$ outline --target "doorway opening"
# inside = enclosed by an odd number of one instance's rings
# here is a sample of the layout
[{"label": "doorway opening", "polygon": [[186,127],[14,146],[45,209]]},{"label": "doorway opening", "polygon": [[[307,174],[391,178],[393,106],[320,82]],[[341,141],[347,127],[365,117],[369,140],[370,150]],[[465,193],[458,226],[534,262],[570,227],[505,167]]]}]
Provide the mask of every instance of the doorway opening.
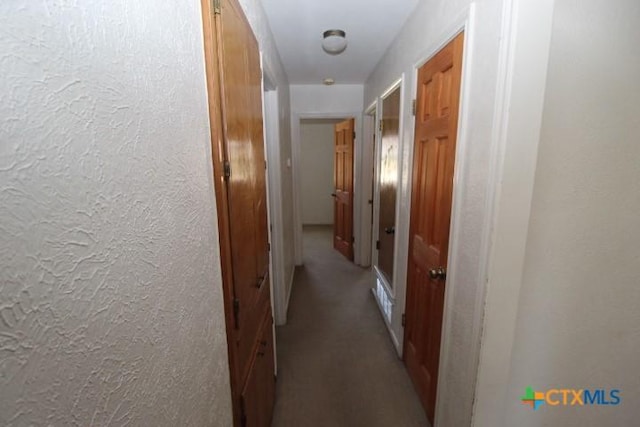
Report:
[{"label": "doorway opening", "polygon": [[300,120],[300,171],[299,175],[301,191],[301,221],[303,230],[331,229],[333,236],[333,247],[348,259],[353,261],[354,226],[354,206],[353,199],[354,177],[354,159],[355,119],[347,117],[334,118],[312,118]]},{"label": "doorway opening", "polygon": [[[303,265],[303,209],[304,205],[302,183],[303,167],[301,161],[301,128],[303,122],[317,120],[326,120],[334,122],[349,119],[353,121],[353,141],[352,158],[349,162],[352,169],[352,188],[353,198],[351,202],[352,221],[351,240],[353,254],[352,259],[354,264],[367,268],[370,264],[371,239],[369,234],[364,228],[370,224],[369,205],[370,194],[368,188],[371,184],[371,176],[364,169],[371,167],[366,152],[369,148],[369,144],[364,144],[361,133],[363,118],[362,110],[355,112],[309,113],[292,114],[292,162],[294,182],[293,190],[294,212],[293,230],[294,238],[295,266]],[[333,142],[335,148],[335,134]],[[330,191],[330,197],[334,191]]]},{"label": "doorway opening", "polygon": [[334,128],[336,124],[344,120],[344,118],[321,118],[317,119],[300,119],[300,174],[301,196],[301,215],[303,227],[322,226],[333,229],[334,223],[334,211],[332,193],[334,193]]}]

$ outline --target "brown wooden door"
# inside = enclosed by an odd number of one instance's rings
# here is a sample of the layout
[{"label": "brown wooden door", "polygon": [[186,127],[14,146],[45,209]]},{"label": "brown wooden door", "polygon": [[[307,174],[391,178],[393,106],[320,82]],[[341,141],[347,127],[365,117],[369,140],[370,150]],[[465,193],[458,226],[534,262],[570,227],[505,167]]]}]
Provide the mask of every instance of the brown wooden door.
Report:
[{"label": "brown wooden door", "polygon": [[397,88],[387,97],[382,100],[381,147],[379,183],[379,193],[378,267],[386,277],[389,284],[392,285],[394,264],[396,212],[396,201],[398,178],[399,119],[400,101],[400,88]]},{"label": "brown wooden door", "polygon": [[273,376],[274,356],[272,325],[272,319],[269,313],[267,316],[262,323],[258,350],[256,354],[255,367],[251,370],[244,387],[241,398],[243,419],[242,420],[243,425],[254,427],[270,427],[273,413],[273,404],[275,393],[275,384]]},{"label": "brown wooden door", "polygon": [[[219,11],[210,9],[212,2],[202,0],[213,153],[214,172],[220,242],[232,392],[235,425],[240,426],[247,415],[243,413],[242,401],[260,401],[263,415],[270,417],[269,406],[273,406],[273,393],[267,397],[263,395],[270,386],[261,381],[274,382],[273,358],[260,358],[260,338],[266,319],[271,319],[269,265],[269,251],[267,223],[265,161],[263,135],[261,73],[258,44],[237,0],[221,0]],[[247,386],[248,382],[257,378],[260,382],[257,388]],[[243,390],[254,391],[260,395],[243,394]]]},{"label": "brown wooden door", "polygon": [[463,43],[463,34],[460,34],[429,61],[419,69],[414,152],[410,229],[404,358],[407,368],[426,410],[429,420],[433,423],[435,408],[447,261],[453,184],[454,162],[456,144]]},{"label": "brown wooden door", "polygon": [[258,45],[236,1],[224,0],[219,18],[221,25],[221,67],[225,146],[227,157],[229,175],[226,179],[234,282],[238,327],[237,340],[240,374],[243,379],[247,374],[262,314],[269,303],[268,253],[264,147],[263,140],[261,98],[261,75]]},{"label": "brown wooden door", "polygon": [[348,260],[353,260],[353,154],[355,134],[354,127],[354,119],[349,119],[335,125],[334,166],[334,248],[344,255]]}]

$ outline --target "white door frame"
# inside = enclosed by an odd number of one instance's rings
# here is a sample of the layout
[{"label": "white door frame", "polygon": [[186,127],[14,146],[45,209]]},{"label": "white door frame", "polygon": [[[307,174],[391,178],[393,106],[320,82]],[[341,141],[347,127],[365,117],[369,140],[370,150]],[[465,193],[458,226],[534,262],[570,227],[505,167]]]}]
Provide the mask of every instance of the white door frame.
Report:
[{"label": "white door frame", "polygon": [[521,0],[505,0],[504,4],[496,103],[489,189],[489,219],[483,228],[485,235],[485,268],[482,272],[486,278],[482,301],[485,315],[476,326],[481,337],[473,413],[472,426],[502,427],[508,399],[515,399],[508,392],[512,355],[526,252],[526,246],[543,112],[555,0],[543,0],[532,2]]},{"label": "white door frame", "polygon": [[374,223],[375,189],[376,172],[374,171],[376,154],[373,152],[374,137],[376,145],[375,149],[377,150],[378,137],[377,132],[377,99],[364,110],[362,129],[363,138],[362,159],[362,182],[363,192],[362,219],[360,235],[361,235],[361,265],[367,267],[373,264],[374,256],[376,253],[374,242]]},{"label": "white door frame", "polygon": [[282,216],[282,199],[280,154],[278,89],[272,72],[263,64],[263,121],[265,152],[267,164],[267,197],[269,228],[270,255],[271,261],[270,265],[271,301],[274,318],[274,324],[281,325],[286,323],[288,297],[286,293],[284,257],[284,230]]}]

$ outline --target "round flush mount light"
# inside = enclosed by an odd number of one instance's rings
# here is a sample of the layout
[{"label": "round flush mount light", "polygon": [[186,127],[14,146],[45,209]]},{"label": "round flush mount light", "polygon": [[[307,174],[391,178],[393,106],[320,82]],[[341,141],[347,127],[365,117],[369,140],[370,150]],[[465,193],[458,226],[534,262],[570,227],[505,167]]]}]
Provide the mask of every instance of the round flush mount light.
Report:
[{"label": "round flush mount light", "polygon": [[323,34],[322,47],[325,52],[332,55],[337,55],[341,53],[345,50],[347,46],[346,35],[345,31],[338,29],[332,29],[324,32]]},{"label": "round flush mount light", "polygon": [[332,78],[326,78],[323,80],[323,84],[329,86],[333,85],[335,82],[336,81]]}]

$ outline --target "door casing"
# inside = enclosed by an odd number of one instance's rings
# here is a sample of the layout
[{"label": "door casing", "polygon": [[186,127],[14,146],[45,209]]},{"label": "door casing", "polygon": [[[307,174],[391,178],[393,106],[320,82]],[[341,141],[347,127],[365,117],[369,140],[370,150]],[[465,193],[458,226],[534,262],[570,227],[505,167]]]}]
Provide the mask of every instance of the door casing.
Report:
[{"label": "door casing", "polygon": [[363,136],[362,141],[362,190],[363,194],[362,198],[363,206],[360,234],[362,243],[361,248],[361,266],[366,267],[373,265],[375,252],[374,225],[375,206],[374,202],[375,192],[375,162],[377,150],[377,101],[375,101],[364,111],[362,123],[362,132]]},{"label": "door casing", "polygon": [[279,101],[279,91],[272,73],[266,64],[262,60],[263,76],[263,123],[265,139],[265,153],[267,160],[267,196],[270,228],[269,232],[271,245],[271,287],[272,309],[274,317],[274,325],[281,325],[286,324],[288,303],[290,294],[287,293],[287,281],[293,279],[293,271],[286,272],[284,262],[284,243],[283,239],[284,233],[282,215],[282,202],[280,146]]}]

